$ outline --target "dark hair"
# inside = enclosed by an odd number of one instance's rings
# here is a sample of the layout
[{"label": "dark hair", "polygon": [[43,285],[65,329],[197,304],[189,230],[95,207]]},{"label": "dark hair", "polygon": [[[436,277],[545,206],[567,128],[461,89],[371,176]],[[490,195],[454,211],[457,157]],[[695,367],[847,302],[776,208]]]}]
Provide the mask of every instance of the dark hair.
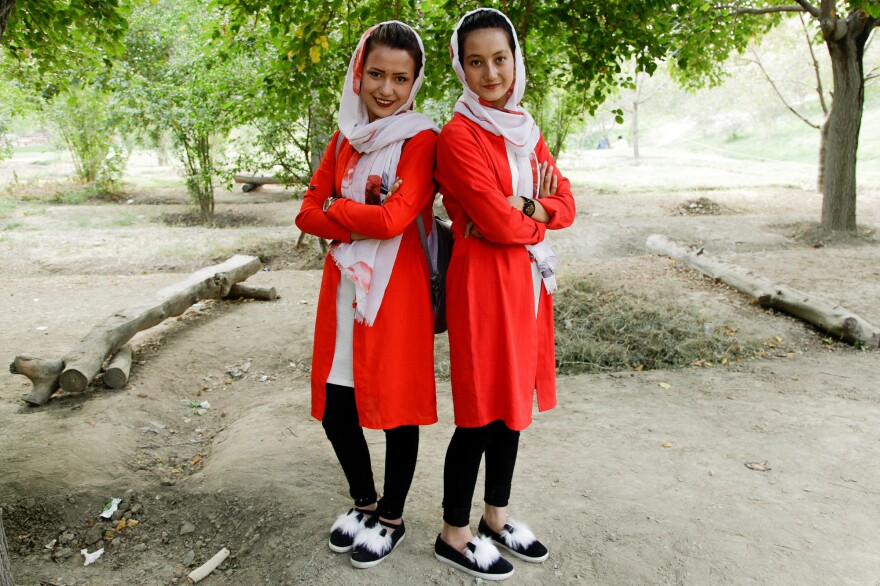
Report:
[{"label": "dark hair", "polygon": [[515,54],[514,37],[513,31],[507,19],[499,13],[493,10],[484,10],[474,12],[465,18],[458,29],[458,35],[457,39],[458,45],[458,57],[461,64],[464,65],[464,41],[468,34],[476,30],[487,29],[501,29],[506,34],[512,55]]},{"label": "dark hair", "polygon": [[405,50],[412,58],[414,62],[414,77],[418,78],[422,65],[423,56],[417,36],[411,29],[398,23],[391,22],[379,25],[367,39],[364,49],[364,62],[374,47],[381,45],[394,49]]}]

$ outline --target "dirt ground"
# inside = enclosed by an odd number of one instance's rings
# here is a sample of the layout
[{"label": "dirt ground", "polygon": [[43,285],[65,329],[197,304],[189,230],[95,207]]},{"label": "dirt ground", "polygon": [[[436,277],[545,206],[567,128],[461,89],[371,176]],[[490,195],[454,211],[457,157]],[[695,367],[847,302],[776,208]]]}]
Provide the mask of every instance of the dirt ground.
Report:
[{"label": "dirt ground", "polygon": [[[267,267],[248,281],[277,287],[277,302],[206,302],[135,339],[137,359],[128,386],[115,391],[94,385],[81,395],[59,394],[43,407],[27,407],[22,400],[31,386],[23,376],[0,376],[0,503],[16,583],[54,585],[181,584],[190,570],[227,546],[233,554],[204,584],[469,584],[475,581],[434,561],[432,545],[441,523],[442,463],[453,422],[448,380],[438,381],[440,423],[422,429],[419,462],[406,513],[408,539],[387,561],[372,570],[356,570],[326,547],[328,525],[349,506],[345,481],[319,423],[309,418],[309,371],[312,331],[320,271],[313,269],[317,252],[295,252],[297,201],[281,190],[220,192],[217,211],[229,220],[222,229],[186,226],[184,194],[174,186],[132,190],[121,202],[72,206],[25,202],[0,206],[0,299],[0,356],[58,357],[110,312],[140,303],[187,273],[237,253],[262,254]],[[810,242],[796,237],[820,216],[821,198],[793,179],[798,170],[764,167],[734,174],[727,165],[702,160],[701,174],[647,159],[639,167],[593,159],[572,165],[579,211],[575,227],[554,236],[554,245],[565,266],[561,279],[585,274],[607,288],[691,305],[714,324],[733,326],[740,338],[765,344],[766,356],[720,367],[559,377],[559,408],[540,414],[522,437],[511,507],[513,515],[527,521],[552,551],[549,560],[536,566],[517,562],[512,584],[825,584],[880,585],[880,467],[880,397],[877,393],[877,354],[837,343],[794,319],[759,309],[742,296],[644,250],[646,236],[660,233],[847,308],[880,325],[880,248],[872,238],[880,227],[880,181],[867,182],[859,196],[859,217],[866,237],[852,242]],[[381,486],[384,437],[369,431],[376,478]],[[116,520],[98,519],[110,497],[123,498]],[[81,548],[106,550],[100,560],[84,568]],[[437,361],[445,360],[446,338],[437,336]],[[209,401],[205,411],[189,405]]]}]

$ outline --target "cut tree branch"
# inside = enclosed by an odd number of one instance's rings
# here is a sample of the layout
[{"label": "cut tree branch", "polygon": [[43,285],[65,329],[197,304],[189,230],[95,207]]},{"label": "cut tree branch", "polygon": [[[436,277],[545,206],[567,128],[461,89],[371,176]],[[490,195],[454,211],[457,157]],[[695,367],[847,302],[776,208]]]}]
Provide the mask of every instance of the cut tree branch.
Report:
[{"label": "cut tree branch", "polygon": [[103,379],[105,386],[112,389],[121,389],[128,383],[132,361],[132,347],[127,343],[117,352],[110,362],[104,374]]},{"label": "cut tree branch", "polygon": [[27,376],[35,386],[25,401],[35,405],[44,405],[59,387],[69,392],[82,392],[97,374],[106,360],[113,355],[137,333],[155,326],[168,318],[180,315],[196,302],[205,299],[220,299],[228,295],[232,285],[247,278],[259,270],[261,263],[258,257],[236,255],[223,263],[197,271],[181,282],[161,290],[154,301],[143,305],[122,310],[106,318],[97,325],[60,360],[48,360],[18,356],[10,366],[10,372]]},{"label": "cut tree branch", "polygon": [[702,252],[687,249],[661,235],[654,234],[648,237],[646,247],[652,252],[668,256],[734,288],[754,298],[761,307],[777,309],[806,321],[828,333],[851,343],[858,343],[871,349],[880,347],[880,329],[844,308],[786,286],[773,283],[765,278],[751,273],[740,267],[714,260]]}]

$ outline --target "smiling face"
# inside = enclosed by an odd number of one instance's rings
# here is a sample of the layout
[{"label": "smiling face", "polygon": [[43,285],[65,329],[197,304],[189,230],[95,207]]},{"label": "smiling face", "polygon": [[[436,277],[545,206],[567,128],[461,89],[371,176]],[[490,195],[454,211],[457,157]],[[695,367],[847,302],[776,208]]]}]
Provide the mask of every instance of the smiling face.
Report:
[{"label": "smiling face", "polygon": [[370,122],[394,114],[408,99],[415,80],[415,63],[412,57],[406,50],[393,48],[383,45],[377,45],[370,50],[365,59],[360,91],[360,96],[367,110]]},{"label": "smiling face", "polygon": [[501,108],[505,107],[508,97],[508,92],[514,82],[515,74],[514,58],[506,32],[498,28],[485,28],[470,31],[462,43],[462,64],[467,85],[473,91],[483,100]]}]

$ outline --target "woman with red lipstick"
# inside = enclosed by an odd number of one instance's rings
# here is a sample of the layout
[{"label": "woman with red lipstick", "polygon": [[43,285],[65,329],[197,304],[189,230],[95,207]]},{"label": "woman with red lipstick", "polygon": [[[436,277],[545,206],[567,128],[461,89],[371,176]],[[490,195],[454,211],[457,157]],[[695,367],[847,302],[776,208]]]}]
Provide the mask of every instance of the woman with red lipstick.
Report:
[{"label": "woman with red lipstick", "polygon": [[[353,507],[332,524],[328,546],[337,553],[351,553],[350,562],[359,569],[375,566],[400,544],[405,534],[402,513],[415,470],[420,427],[437,421],[433,363],[433,316],[428,270],[415,221],[421,213],[426,226],[432,226],[431,211],[436,188],[433,179],[437,128],[429,118],[412,110],[413,101],[423,81],[424,51],[420,37],[407,25],[393,21],[373,26],[363,36],[353,54],[343,88],[339,113],[339,125],[310,184],[295,222],[302,231],[333,241],[325,262],[316,318],[312,370],[312,415],[321,421],[348,482]],[[362,427],[385,430],[386,444],[384,494],[377,500],[369,451]]]},{"label": "woman with red lipstick", "polygon": [[[556,290],[557,259],[545,236],[547,230],[566,228],[575,220],[575,205],[568,180],[560,174],[532,117],[520,105],[526,80],[521,50],[508,18],[494,9],[479,9],[463,16],[451,38],[452,65],[464,87],[451,121],[443,127],[438,143],[436,177],[453,225],[455,244],[447,278],[447,317],[451,358],[451,379],[456,428],[447,451],[444,473],[443,528],[434,545],[437,559],[478,578],[498,581],[513,575],[513,566],[498,554],[497,545],[525,562],[543,562],[549,551],[524,524],[509,518],[507,510],[520,432],[530,425],[535,395],[540,412],[556,405],[552,293]],[[485,453],[484,511],[476,539],[469,528],[471,504],[480,463]]]}]

